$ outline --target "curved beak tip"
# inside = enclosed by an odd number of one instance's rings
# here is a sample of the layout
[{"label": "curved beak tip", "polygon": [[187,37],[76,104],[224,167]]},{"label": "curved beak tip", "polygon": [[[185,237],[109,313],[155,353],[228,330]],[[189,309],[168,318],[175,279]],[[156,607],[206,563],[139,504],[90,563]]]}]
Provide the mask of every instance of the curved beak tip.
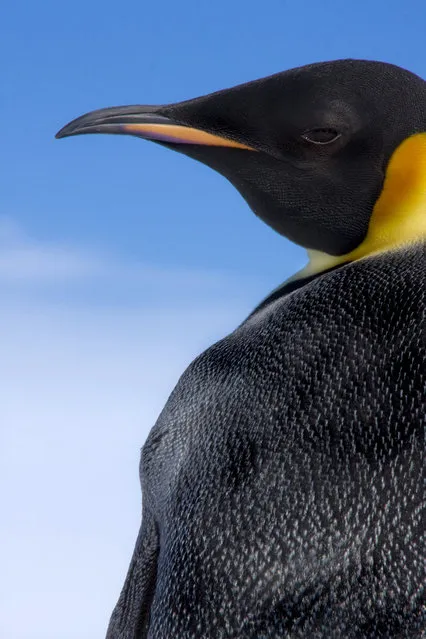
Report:
[{"label": "curved beak tip", "polygon": [[55,139],[60,139],[68,137],[82,133],[85,133],[84,126],[78,126],[77,121],[81,119],[78,118],[68,123],[59,130],[55,135]]},{"label": "curved beak tip", "polygon": [[67,127],[63,127],[55,134],[54,138],[56,139],[60,139],[67,136],[66,132],[64,132],[66,128]]}]

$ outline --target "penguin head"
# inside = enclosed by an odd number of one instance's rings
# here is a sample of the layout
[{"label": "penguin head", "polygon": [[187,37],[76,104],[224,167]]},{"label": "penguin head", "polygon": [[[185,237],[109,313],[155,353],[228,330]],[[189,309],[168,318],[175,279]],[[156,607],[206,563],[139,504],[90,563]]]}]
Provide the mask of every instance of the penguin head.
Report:
[{"label": "penguin head", "polygon": [[[225,176],[239,191],[256,215],[279,233],[311,251],[344,260],[366,242],[374,213],[383,196],[389,170],[393,165],[393,185],[401,183],[401,174],[411,175],[410,165],[423,165],[421,189],[425,188],[426,137],[421,133],[426,132],[426,83],[419,77],[403,69],[387,63],[357,60],[340,60],[304,66],[188,101],[168,105],[114,107],[91,112],[69,123],[56,136],[61,137],[89,133],[115,133],[133,135],[152,140],[199,160]],[[390,218],[389,210],[399,196],[392,184],[386,195],[385,212],[380,212],[381,227]],[[414,139],[409,149],[404,142]]]}]

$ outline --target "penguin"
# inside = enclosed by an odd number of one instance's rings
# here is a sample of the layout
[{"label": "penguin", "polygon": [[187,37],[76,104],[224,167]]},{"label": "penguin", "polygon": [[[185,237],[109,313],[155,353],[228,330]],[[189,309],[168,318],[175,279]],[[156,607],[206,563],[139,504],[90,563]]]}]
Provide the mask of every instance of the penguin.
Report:
[{"label": "penguin", "polygon": [[424,637],[426,632],[424,581],[424,432],[426,403],[426,82],[415,74],[386,62],[348,59],[311,64],[191,100],[168,105],[114,107],[91,112],[67,124],[56,137],[93,133],[132,134],[188,155],[218,171],[236,187],[254,213],[276,231],[308,250],[308,265],[264,299],[234,331],[199,355],[181,376],[142,449],[140,472],[143,498],[141,526],[125,583],[109,624],[107,639],[312,639]]}]

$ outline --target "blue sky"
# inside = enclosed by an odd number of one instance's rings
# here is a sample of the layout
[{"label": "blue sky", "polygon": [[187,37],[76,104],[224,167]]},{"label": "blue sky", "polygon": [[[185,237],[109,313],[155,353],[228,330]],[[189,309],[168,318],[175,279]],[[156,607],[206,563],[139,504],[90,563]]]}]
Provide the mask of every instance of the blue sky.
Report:
[{"label": "blue sky", "polygon": [[4,552],[0,598],[0,635],[8,639],[101,639],[125,574],[138,529],[140,513],[138,462],[140,447],[183,368],[201,350],[235,326],[265,294],[304,264],[304,254],[260,222],[224,178],[190,159],[147,142],[124,137],[92,136],[55,141],[53,135],[64,123],[88,110],[118,104],[175,102],[313,61],[355,56],[397,63],[425,77],[424,34],[426,11],[423,0],[387,0],[347,2],[306,0],[162,2],[75,0],[71,3],[26,1],[6,4],[0,20],[0,55],[3,60],[0,91],[2,129],[0,185],[0,362],[2,450],[2,523],[0,546]]}]

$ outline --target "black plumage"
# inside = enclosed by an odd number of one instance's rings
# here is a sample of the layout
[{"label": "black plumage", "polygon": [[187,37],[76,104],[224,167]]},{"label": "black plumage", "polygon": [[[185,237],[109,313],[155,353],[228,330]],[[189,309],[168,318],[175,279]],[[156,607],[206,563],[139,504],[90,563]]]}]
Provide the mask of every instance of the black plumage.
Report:
[{"label": "black plumage", "polygon": [[[144,532],[139,539],[125,586],[111,622],[109,637],[196,638],[334,638],[424,637],[424,568],[423,467],[426,367],[426,288],[418,285],[426,280],[425,244],[345,266],[265,305],[230,335],[204,352],[184,373],[144,446],[141,465],[144,502]],[[148,608],[151,604],[151,625],[147,635]]]}]

